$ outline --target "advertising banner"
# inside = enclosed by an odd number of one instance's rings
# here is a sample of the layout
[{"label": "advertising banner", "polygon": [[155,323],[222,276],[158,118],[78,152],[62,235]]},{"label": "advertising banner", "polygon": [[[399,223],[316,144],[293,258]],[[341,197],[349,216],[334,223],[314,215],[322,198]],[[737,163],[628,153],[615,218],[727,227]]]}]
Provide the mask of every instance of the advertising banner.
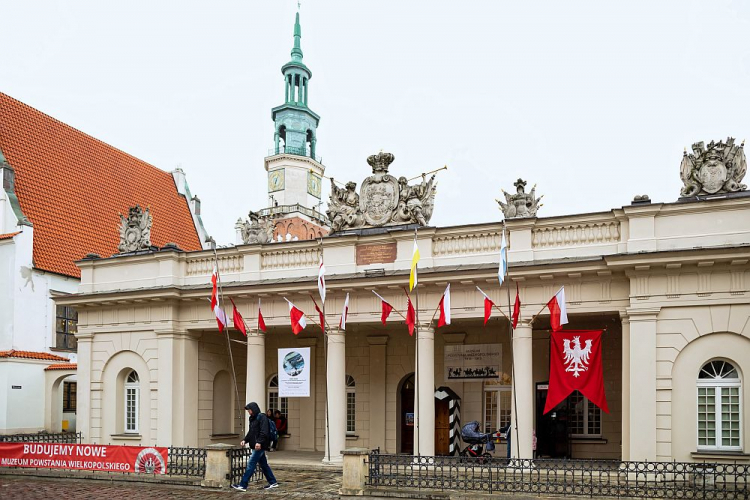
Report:
[{"label": "advertising banner", "polygon": [[122,446],[34,443],[0,443],[0,467],[25,467],[59,469],[68,469],[155,474],[165,474],[168,461],[168,448]]},{"label": "advertising banner", "polygon": [[288,348],[278,349],[278,369],[279,397],[310,397],[310,347],[303,348]]},{"label": "advertising banner", "polygon": [[502,344],[475,344],[473,345],[446,345],[444,351],[445,381],[455,380],[499,380],[502,372]]}]

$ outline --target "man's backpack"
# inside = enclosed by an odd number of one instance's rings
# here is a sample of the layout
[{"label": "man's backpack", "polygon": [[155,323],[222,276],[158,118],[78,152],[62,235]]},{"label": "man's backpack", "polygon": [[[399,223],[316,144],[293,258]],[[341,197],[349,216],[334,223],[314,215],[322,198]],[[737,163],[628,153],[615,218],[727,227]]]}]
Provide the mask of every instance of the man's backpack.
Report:
[{"label": "man's backpack", "polygon": [[269,418],[268,420],[269,424],[269,429],[270,437],[272,441],[277,441],[278,439],[278,431],[274,421],[272,421],[274,420]]}]

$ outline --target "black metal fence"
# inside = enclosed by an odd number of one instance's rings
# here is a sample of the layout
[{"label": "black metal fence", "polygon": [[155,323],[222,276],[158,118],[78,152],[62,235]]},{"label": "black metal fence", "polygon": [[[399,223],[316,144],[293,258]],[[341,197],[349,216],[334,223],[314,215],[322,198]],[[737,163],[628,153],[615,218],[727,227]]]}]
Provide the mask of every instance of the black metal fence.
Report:
[{"label": "black metal fence", "polygon": [[[227,451],[227,455],[230,459],[230,472],[227,478],[231,484],[239,484],[247,466],[247,463],[252,453],[252,449],[243,447],[241,448],[234,448]],[[263,475],[259,467],[257,467],[249,482],[255,482],[263,479]]]},{"label": "black metal fence", "polygon": [[198,477],[202,478],[205,476],[207,451],[203,448],[181,447],[169,447],[168,454],[168,461],[166,474],[176,476]]},{"label": "black metal fence", "polygon": [[45,443],[82,444],[82,434],[80,433],[44,433],[22,434],[0,435],[0,442],[24,442]]},{"label": "black metal fence", "polygon": [[403,455],[382,454],[375,450],[369,456],[368,485],[372,487],[389,487],[401,489],[453,490],[489,493],[519,493],[539,495],[571,495],[637,498],[663,498],[749,500],[750,496],[750,464],[738,464],[663,462],[628,462],[604,460],[567,460],[545,459],[528,460],[484,459],[461,457],[418,457]]}]

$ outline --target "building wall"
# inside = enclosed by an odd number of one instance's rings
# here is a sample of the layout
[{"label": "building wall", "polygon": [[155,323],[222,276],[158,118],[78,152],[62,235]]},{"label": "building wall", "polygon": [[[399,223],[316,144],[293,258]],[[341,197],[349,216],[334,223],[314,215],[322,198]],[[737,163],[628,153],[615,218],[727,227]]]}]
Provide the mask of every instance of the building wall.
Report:
[{"label": "building wall", "polygon": [[[0,363],[0,433],[8,434],[19,433],[31,433],[44,430],[45,406],[44,396],[45,390],[44,368],[49,364],[45,362],[12,358],[1,358]],[[21,389],[13,389],[14,385]]]}]

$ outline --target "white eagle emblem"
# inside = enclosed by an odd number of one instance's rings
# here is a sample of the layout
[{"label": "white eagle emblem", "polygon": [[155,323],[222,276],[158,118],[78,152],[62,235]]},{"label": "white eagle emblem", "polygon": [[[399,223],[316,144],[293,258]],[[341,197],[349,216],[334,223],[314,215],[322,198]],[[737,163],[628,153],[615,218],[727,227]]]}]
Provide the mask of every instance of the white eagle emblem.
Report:
[{"label": "white eagle emblem", "polygon": [[572,341],[574,346],[571,350],[571,342],[568,338],[563,340],[564,345],[563,352],[565,356],[564,363],[568,365],[565,370],[567,372],[573,372],[573,377],[580,377],[579,373],[587,370],[592,347],[592,340],[585,340],[585,346],[582,350],[579,336],[575,336]]}]

